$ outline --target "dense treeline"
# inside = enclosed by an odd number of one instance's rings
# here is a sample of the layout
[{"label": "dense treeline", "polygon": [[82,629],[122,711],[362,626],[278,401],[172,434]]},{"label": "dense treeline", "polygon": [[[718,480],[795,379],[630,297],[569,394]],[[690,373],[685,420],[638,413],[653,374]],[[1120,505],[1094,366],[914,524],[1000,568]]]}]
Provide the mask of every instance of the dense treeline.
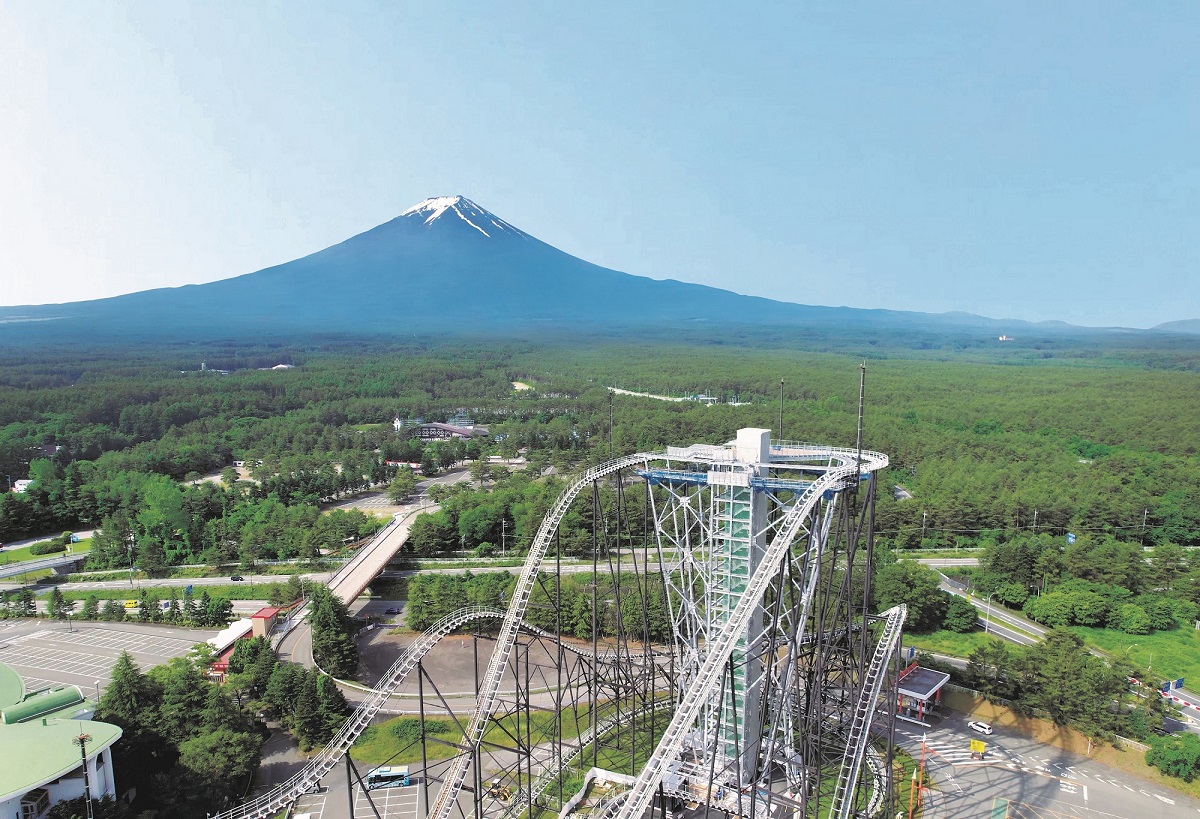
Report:
[{"label": "dense treeline", "polygon": [[[1091,737],[1100,738],[1116,734],[1146,739],[1155,728],[1161,729],[1166,708],[1154,690],[1143,692],[1149,696],[1131,697],[1129,679],[1137,670],[1120,661],[1109,662],[1090,653],[1079,637],[1069,632],[1055,629],[1043,641],[1029,646],[1012,646],[994,639],[971,654],[967,671],[967,682],[990,699],[1005,699],[1020,710],[1043,712],[1059,725],[1072,725]],[[1134,700],[1127,708],[1126,699]]]},{"label": "dense treeline", "polygon": [[[608,455],[609,385],[659,393],[706,392],[747,402],[745,406],[669,403],[616,395],[612,407],[614,453],[728,439],[742,425],[777,428],[779,380],[784,379],[784,437],[854,445],[857,412],[857,361],[834,355],[712,346],[400,347],[357,357],[295,349],[255,350],[256,361],[289,360],[295,369],[272,371],[197,372],[198,360],[183,366],[176,351],[157,360],[143,351],[138,367],[101,357],[97,361],[42,361],[51,375],[42,379],[32,361],[15,360],[0,367],[0,463],[6,476],[35,478],[30,492],[0,498],[0,539],[100,523],[137,490],[137,481],[158,476],[177,481],[227,466],[234,457],[263,464],[255,471],[261,482],[248,495],[284,505],[319,504],[365,484],[387,483],[384,459],[428,462],[431,470],[474,453],[431,452],[391,432],[390,419],[418,417],[442,421],[460,410],[490,426],[493,436],[479,453],[512,454],[527,447],[531,463],[562,468]],[[882,477],[885,490],[898,483],[913,497],[897,501],[888,490],[881,493],[877,526],[888,546],[952,546],[973,541],[986,531],[1110,535],[1127,540],[1200,546],[1200,414],[1191,411],[1198,389],[1185,352],[1172,351],[1175,373],[1116,364],[1101,348],[1064,363],[1014,355],[1003,363],[887,358],[881,349],[868,370],[865,445],[889,453],[894,468]],[[452,533],[462,547],[496,544],[494,531],[467,544],[456,524],[432,539],[447,541]],[[214,361],[248,361],[226,351],[208,357]],[[525,380],[536,390],[513,391],[511,380]],[[213,544],[197,545],[193,537],[186,549],[195,554]]]},{"label": "dense treeline", "polygon": [[120,726],[125,734],[113,751],[119,790],[137,789],[137,807],[147,815],[197,817],[228,806],[241,796],[258,764],[264,733],[247,709],[204,675],[208,658],[198,655],[175,658],[143,675],[128,653],[122,652],[98,707],[96,718]]},{"label": "dense treeline", "polygon": [[1147,552],[1139,542],[1121,541],[1109,535],[1081,535],[1069,544],[1065,538],[1024,533],[1010,539],[985,537],[985,552],[973,580],[976,592],[1011,607],[1022,608],[1031,619],[1053,627],[1077,625],[1113,628],[1136,635],[1191,625],[1200,613],[1200,564],[1191,551],[1166,541]]},{"label": "dense treeline", "polygon": [[[582,639],[623,635],[628,640],[664,641],[672,634],[668,609],[661,579],[623,572],[616,576],[581,573],[563,574],[557,581],[553,575],[541,573],[530,595],[524,619],[526,623],[552,633],[560,633]],[[477,574],[467,572],[463,575],[421,574],[410,578],[407,595],[406,622],[409,628],[423,631],[442,618],[464,607],[475,606],[503,609],[516,581],[508,572]]]}]

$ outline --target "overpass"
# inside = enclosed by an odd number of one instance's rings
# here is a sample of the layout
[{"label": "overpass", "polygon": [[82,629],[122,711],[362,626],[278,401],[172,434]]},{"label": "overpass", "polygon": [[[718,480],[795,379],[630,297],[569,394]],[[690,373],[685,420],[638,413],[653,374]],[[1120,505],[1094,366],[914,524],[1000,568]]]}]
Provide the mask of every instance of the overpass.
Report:
[{"label": "overpass", "polygon": [[327,584],[331,592],[348,604],[358,597],[363,591],[381,572],[407,540],[411,524],[420,513],[435,512],[440,508],[435,504],[395,514],[392,519],[370,542],[359,549],[357,553],[332,576]]},{"label": "overpass", "polygon": [[0,565],[0,578],[11,577],[44,569],[51,569],[57,574],[65,574],[77,570],[87,560],[88,552],[74,554],[62,554],[38,560],[30,560]]}]

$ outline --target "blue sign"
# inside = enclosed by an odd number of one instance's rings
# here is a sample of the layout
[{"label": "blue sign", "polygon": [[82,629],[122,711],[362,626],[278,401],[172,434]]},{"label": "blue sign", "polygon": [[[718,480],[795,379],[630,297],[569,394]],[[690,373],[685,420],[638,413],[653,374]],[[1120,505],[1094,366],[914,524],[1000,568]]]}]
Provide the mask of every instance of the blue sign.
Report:
[{"label": "blue sign", "polygon": [[1168,693],[1171,689],[1171,682],[1167,681],[1162,684],[1161,689],[1164,693]]},{"label": "blue sign", "polygon": [[1076,537],[1074,533],[1067,533],[1066,538],[1066,542],[1069,544],[1074,544],[1076,541]]},{"label": "blue sign", "polygon": [[1184,678],[1179,678],[1173,681],[1173,689],[1182,689],[1184,685]]},{"label": "blue sign", "polygon": [[193,590],[193,586],[190,584],[186,586],[185,591],[187,594],[191,594]]}]

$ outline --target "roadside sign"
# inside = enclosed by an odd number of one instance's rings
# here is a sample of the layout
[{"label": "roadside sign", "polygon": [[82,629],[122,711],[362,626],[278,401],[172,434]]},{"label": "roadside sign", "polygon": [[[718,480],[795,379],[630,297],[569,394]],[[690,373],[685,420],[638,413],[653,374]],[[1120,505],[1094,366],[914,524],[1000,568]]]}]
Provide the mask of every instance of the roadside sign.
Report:
[{"label": "roadside sign", "polygon": [[1179,678],[1173,681],[1173,689],[1179,689],[1183,688],[1184,684],[1184,678]]},{"label": "roadside sign", "polygon": [[191,594],[193,591],[193,586],[190,584],[186,586],[185,591],[187,594]]},{"label": "roadside sign", "polygon": [[971,739],[970,742],[970,749],[972,753],[984,754],[986,749],[986,745],[984,741],[975,739]]},{"label": "roadside sign", "polygon": [[915,656],[915,647],[909,647],[907,654],[907,659],[912,660]]},{"label": "roadside sign", "polygon": [[1171,689],[1171,683],[1172,682],[1168,681],[1161,684],[1161,689],[1164,693],[1168,693]]},{"label": "roadside sign", "polygon": [[1076,541],[1076,537],[1074,533],[1067,533],[1066,538],[1066,542],[1069,544],[1074,544]]}]

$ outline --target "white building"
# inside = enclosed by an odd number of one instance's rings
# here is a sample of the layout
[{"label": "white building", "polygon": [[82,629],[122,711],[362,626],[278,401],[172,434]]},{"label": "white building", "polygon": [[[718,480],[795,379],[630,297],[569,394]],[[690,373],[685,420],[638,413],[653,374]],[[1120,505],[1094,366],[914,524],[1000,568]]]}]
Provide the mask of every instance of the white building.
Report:
[{"label": "white building", "polygon": [[94,709],[77,686],[53,688],[26,695],[22,679],[11,667],[0,663],[0,761],[0,819],[41,819],[55,803],[85,796],[85,758],[87,790],[93,799],[117,795],[110,748],[123,734],[118,726],[89,719]]}]

